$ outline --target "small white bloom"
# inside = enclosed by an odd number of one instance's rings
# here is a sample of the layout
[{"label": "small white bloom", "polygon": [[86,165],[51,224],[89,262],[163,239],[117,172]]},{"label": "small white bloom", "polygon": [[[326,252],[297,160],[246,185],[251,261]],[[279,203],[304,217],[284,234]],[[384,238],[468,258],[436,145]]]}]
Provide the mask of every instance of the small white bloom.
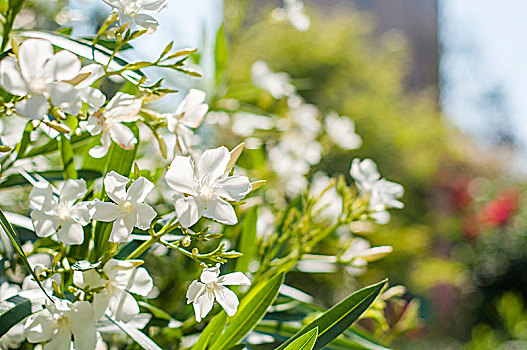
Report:
[{"label": "small white bloom", "polygon": [[353,160],[350,170],[350,174],[355,181],[360,192],[369,195],[369,208],[372,212],[371,215],[379,224],[386,224],[389,220],[389,213],[385,210],[388,208],[394,208],[401,209],[405,205],[397,199],[404,195],[404,188],[399,184],[381,178],[376,165],[371,159],[365,159],[361,161],[357,158]]},{"label": "small white bloom", "polygon": [[255,85],[269,92],[275,99],[279,99],[283,97],[292,95],[295,90],[294,86],[290,84],[290,78],[288,74],[283,72],[275,73],[271,71],[267,64],[263,61],[255,61],[251,68],[251,79]]},{"label": "small white bloom", "polygon": [[284,0],[284,8],[288,19],[291,24],[299,31],[305,31],[309,28],[310,24],[310,18],[306,15],[304,7],[304,3],[300,0]]},{"label": "small white bloom", "polygon": [[359,135],[355,134],[355,125],[352,119],[345,116],[339,117],[338,114],[333,112],[327,115],[325,122],[326,131],[328,135],[334,143],[344,149],[349,150],[355,149],[359,148],[362,144],[362,140]]},{"label": "small white bloom", "polygon": [[336,221],[342,212],[342,198],[339,196],[335,186],[331,184],[331,180],[328,176],[321,172],[317,172],[313,177],[310,189],[310,196],[318,199],[313,208],[314,211],[319,211],[319,215],[324,218],[334,221]]},{"label": "small white bloom", "polygon": [[195,170],[191,157],[176,156],[165,176],[166,182],[170,187],[178,192],[173,199],[178,219],[184,227],[193,226],[202,215],[224,224],[232,225],[237,223],[237,219],[233,206],[226,201],[238,201],[244,198],[251,190],[251,185],[247,176],[228,176],[227,171],[231,155],[227,148],[223,146],[215,149],[206,150],[202,155]]},{"label": "small white bloom", "polygon": [[212,268],[205,268],[202,273],[200,278],[201,282],[194,280],[190,285],[186,295],[187,299],[187,303],[193,303],[196,319],[198,323],[209,313],[213,306],[214,300],[217,300],[226,312],[228,316],[234,316],[239,305],[239,301],[235,293],[224,286],[227,285],[251,285],[250,281],[242,272],[235,272],[219,277],[220,272],[219,269],[220,265],[218,264]]},{"label": "small white bloom", "polygon": [[147,297],[153,288],[153,281],[146,269],[138,266],[142,264],[143,260],[127,260],[125,261],[110,259],[103,268],[104,275],[99,273],[93,269],[85,271],[74,271],[74,284],[81,288],[104,288],[100,293],[96,293],[94,303],[94,309],[97,316],[101,317],[108,308],[112,317],[120,321],[128,322],[141,312],[138,305],[132,294],[136,294]]},{"label": "small white bloom", "polygon": [[392,252],[393,248],[390,246],[385,246],[371,247],[370,243],[366,240],[362,238],[354,238],[350,243],[348,248],[345,251],[340,257],[341,262],[350,263],[356,266],[365,266],[369,262],[378,260]]},{"label": "small white bloom", "polygon": [[25,325],[26,335],[29,342],[36,343],[47,342],[43,350],[59,349],[70,350],[72,339],[76,350],[92,350],[95,348],[97,339],[96,323],[97,321],[91,304],[86,301],[80,301],[73,303],[63,299],[54,298],[54,303],[49,302],[44,310],[30,316]]},{"label": "small white bloom", "polygon": [[232,121],[232,131],[236,134],[243,137],[251,136],[255,130],[270,130],[274,125],[272,118],[245,112],[237,112],[233,114]]},{"label": "small white bloom", "polygon": [[139,113],[142,102],[131,95],[119,92],[109,101],[103,113],[97,112],[91,115],[88,119],[86,126],[87,131],[92,135],[97,135],[102,133],[100,141],[102,145],[94,147],[89,151],[90,156],[97,158],[101,158],[106,155],[111,144],[112,140],[121,147],[128,150],[132,149],[137,142],[133,132],[122,122],[134,122],[140,118]]},{"label": "small white bloom", "polygon": [[113,226],[110,238],[110,242],[125,242],[128,238],[133,230],[134,226],[144,230],[149,229],[151,223],[157,214],[151,207],[143,202],[154,187],[154,184],[144,177],[140,177],[131,184],[126,191],[126,186],[131,180],[113,171],[112,171],[105,176],[104,183],[104,187],[108,197],[115,203],[96,200],[94,204],[94,208],[93,219],[106,222],[113,222]]},{"label": "small white bloom", "polygon": [[37,236],[42,237],[47,237],[57,232],[57,236],[58,240],[66,244],[81,244],[84,240],[84,234],[83,227],[89,223],[90,217],[88,207],[88,202],[84,202],[74,203],[78,200],[84,197],[87,191],[85,180],[67,180],[59,191],[58,199],[54,196],[52,185],[47,182],[40,182],[35,185],[32,190],[29,197],[31,207],[35,209],[31,213],[31,217]]},{"label": "small white bloom", "polygon": [[197,128],[202,122],[204,117],[208,110],[208,105],[204,103],[206,95],[203,91],[195,89],[191,89],[185,98],[180,104],[174,114],[165,114],[164,116],[167,121],[167,126],[169,130],[176,135],[176,141],[179,148],[183,154],[188,153],[189,148],[192,144],[193,129]]},{"label": "small white bloom", "polygon": [[42,119],[48,112],[50,106],[49,100],[53,106],[62,108],[66,112],[74,115],[78,114],[81,107],[81,94],[69,81],[73,79],[81,72],[81,62],[76,55],[66,50],[55,53],[50,42],[40,39],[27,39],[19,46],[18,59],[12,56],[5,57],[0,63],[0,85],[10,93],[17,96],[27,96],[27,98],[16,103],[15,107],[17,114],[34,119]]},{"label": "small white bloom", "polygon": [[121,24],[128,23],[134,21],[137,26],[141,28],[150,28],[158,26],[158,21],[151,15],[158,13],[167,6],[169,0],[103,0],[109,5],[117,11],[121,22]]}]

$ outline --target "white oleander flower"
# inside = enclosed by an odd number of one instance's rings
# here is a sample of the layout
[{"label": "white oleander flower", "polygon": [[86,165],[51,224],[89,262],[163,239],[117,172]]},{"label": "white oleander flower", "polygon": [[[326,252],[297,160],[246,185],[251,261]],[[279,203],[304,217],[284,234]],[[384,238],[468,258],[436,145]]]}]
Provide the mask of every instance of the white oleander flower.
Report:
[{"label": "white oleander flower", "polygon": [[350,150],[359,148],[362,144],[362,140],[360,136],[356,134],[355,130],[355,126],[354,122],[350,118],[345,116],[339,117],[337,113],[331,112],[333,113],[328,114],[325,121],[326,132],[333,142],[337,145],[346,150]]},{"label": "white oleander flower", "polygon": [[94,307],[96,314],[103,316],[108,307],[111,316],[120,321],[128,322],[141,312],[138,305],[132,294],[136,294],[147,297],[153,288],[153,281],[146,269],[138,266],[142,264],[142,260],[122,260],[110,259],[102,269],[104,274],[99,273],[93,269],[85,271],[74,271],[74,284],[81,288],[105,288],[100,292],[95,294]]},{"label": "white oleander flower", "polygon": [[158,21],[151,15],[153,15],[159,12],[167,6],[169,0],[103,0],[105,2],[117,11],[122,25],[134,21],[137,26],[141,28],[151,28],[159,25]]},{"label": "white oleander flower", "polygon": [[227,225],[232,225],[238,222],[233,206],[226,201],[238,201],[244,198],[252,188],[247,176],[228,176],[227,167],[231,159],[231,154],[226,147],[222,147],[207,150],[201,155],[196,171],[191,157],[176,156],[165,176],[167,184],[178,193],[173,198],[178,219],[183,227],[189,227],[195,224],[201,216],[207,217]]},{"label": "white oleander flower", "polygon": [[30,214],[37,236],[42,237],[46,237],[50,236],[56,232],[58,240],[66,244],[81,244],[84,240],[84,234],[83,227],[89,223],[90,217],[88,207],[88,202],[80,202],[76,203],[76,201],[84,197],[87,191],[85,180],[67,180],[60,189],[58,198],[54,196],[52,185],[47,182],[40,182],[36,183],[31,192],[29,198],[31,207],[35,209]]},{"label": "white oleander flower", "polygon": [[93,113],[98,110],[105,104],[106,98],[104,94],[98,89],[94,88],[90,86],[97,80],[105,74],[104,69],[101,65],[95,64],[90,64],[85,66],[80,70],[79,74],[88,74],[90,75],[76,85],[75,86],[79,93],[82,101],[84,101],[88,106],[88,110]]},{"label": "white oleander flower", "polygon": [[310,196],[314,198],[318,198],[318,200],[313,207],[313,211],[319,211],[319,215],[332,221],[336,221],[342,212],[342,200],[337,191],[335,185],[332,185],[331,180],[328,176],[321,172],[317,172],[313,177],[310,187]]},{"label": "white oleander flower", "polygon": [[94,147],[89,151],[90,156],[97,158],[101,158],[106,155],[111,144],[112,140],[124,149],[131,150],[137,142],[133,132],[122,122],[134,122],[140,118],[139,111],[140,111],[142,102],[131,95],[120,92],[118,92],[109,102],[105,109],[102,113],[98,112],[90,115],[87,122],[86,127],[87,131],[92,135],[102,134],[100,140],[102,145]]},{"label": "white oleander flower", "polygon": [[106,222],[114,222],[109,241],[114,242],[124,242],[129,238],[134,226],[144,230],[149,229],[152,221],[157,215],[153,208],[143,202],[154,187],[154,184],[144,177],[140,177],[131,184],[127,191],[126,186],[130,181],[130,179],[112,171],[104,177],[104,187],[108,196],[113,202],[104,202],[96,199],[93,205],[93,219]]},{"label": "white oleander flower", "polygon": [[270,130],[274,125],[273,119],[269,117],[254,114],[245,112],[235,112],[232,117],[232,131],[236,134],[243,137],[247,137],[252,135],[255,130]]},{"label": "white oleander flower", "polygon": [[76,350],[91,350],[95,349],[97,338],[96,323],[97,321],[91,304],[86,301],[78,301],[73,303],[62,299],[54,298],[54,304],[48,301],[45,309],[29,317],[25,325],[25,332],[28,341],[32,343],[39,343],[46,342],[43,349],[47,350],[62,349],[67,350],[71,349],[71,341]]},{"label": "white oleander flower", "polygon": [[17,114],[34,119],[41,119],[47,115],[50,105],[61,108],[65,112],[75,115],[80,111],[82,97],[78,89],[71,83],[81,72],[81,63],[78,57],[71,52],[64,50],[54,53],[53,46],[47,40],[37,39],[27,39],[20,45],[17,58],[9,56],[0,61],[0,85],[12,95],[28,97],[16,103],[15,108]]},{"label": "white oleander flower", "polygon": [[211,310],[216,299],[229,316],[234,316],[239,305],[239,301],[235,293],[226,287],[226,285],[251,285],[250,281],[242,272],[235,272],[219,277],[220,272],[219,269],[220,265],[218,264],[214,267],[204,269],[200,277],[201,282],[194,280],[190,285],[186,295],[187,299],[187,303],[193,303],[196,319],[199,323]]},{"label": "white oleander flower", "polygon": [[392,252],[393,248],[390,246],[385,246],[371,247],[370,243],[366,240],[362,238],[354,238],[349,245],[349,246],[341,256],[340,255],[340,260],[345,263],[350,263],[355,266],[360,267],[365,266],[369,262],[375,261],[380,259]]},{"label": "white oleander flower", "polygon": [[394,208],[401,209],[405,205],[397,199],[402,197],[404,193],[404,188],[399,184],[387,180],[381,177],[373,160],[369,159],[361,160],[357,158],[352,161],[352,165],[350,169],[350,174],[355,181],[360,192],[369,195],[369,208],[372,212],[371,215],[378,223],[383,224],[387,223],[390,219],[389,213],[385,210],[388,208]]},{"label": "white oleander flower", "polygon": [[167,121],[167,126],[169,130],[176,135],[176,141],[181,153],[186,154],[192,144],[193,129],[197,128],[202,122],[204,117],[208,110],[208,105],[204,103],[206,95],[203,91],[195,89],[191,89],[187,95],[177,108],[175,114],[165,114],[164,116]]},{"label": "white oleander flower", "polygon": [[255,85],[269,92],[275,99],[279,99],[283,97],[292,95],[295,90],[294,86],[290,84],[290,78],[288,74],[283,72],[274,73],[264,61],[255,61],[251,68],[251,79]]}]

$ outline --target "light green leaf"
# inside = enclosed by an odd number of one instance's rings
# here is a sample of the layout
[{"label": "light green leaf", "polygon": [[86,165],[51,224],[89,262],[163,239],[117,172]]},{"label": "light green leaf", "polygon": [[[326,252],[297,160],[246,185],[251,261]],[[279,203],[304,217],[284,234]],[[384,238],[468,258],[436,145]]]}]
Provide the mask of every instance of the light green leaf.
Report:
[{"label": "light green leaf", "polygon": [[[20,174],[13,174],[8,176],[4,181],[0,183],[0,189],[3,189],[15,186],[25,185],[30,183],[27,178],[26,178]],[[47,182],[64,180],[63,171],[59,170],[47,170],[49,171],[36,172],[32,172],[26,173],[32,177],[40,176],[49,181]],[[93,170],[78,170],[77,172],[79,177],[86,180],[93,180],[97,178],[101,177],[101,173]],[[37,181],[37,179],[34,180]]]},{"label": "light green leaf", "polygon": [[224,25],[222,24],[219,29],[216,35],[216,38],[214,52],[215,74],[215,79],[217,84],[220,84],[224,79],[225,75],[225,71],[227,67],[228,61],[228,51]]},{"label": "light green leaf", "polygon": [[17,252],[21,257],[22,261],[37,283],[46,296],[51,300],[40,281],[31,267],[23,250],[19,241],[18,236],[16,232],[6,218],[1,209],[0,211],[0,224],[8,236],[11,243]]},{"label": "light green leaf", "polygon": [[0,337],[6,333],[15,325],[21,321],[28,316],[32,314],[31,305],[31,301],[28,299],[17,295],[9,298],[5,300],[0,302]]},{"label": "light green leaf", "polygon": [[314,346],[317,339],[318,331],[318,327],[316,327],[311,330],[307,332],[299,337],[285,348],[285,350],[309,350],[313,349]]},{"label": "light green leaf", "polygon": [[236,264],[236,271],[244,272],[248,271],[249,265],[255,254],[257,250],[257,207],[255,206],[248,211],[243,220],[243,224],[241,234],[239,240],[239,245],[237,251],[243,252],[243,256],[237,259]]},{"label": "light green leaf", "polygon": [[115,320],[107,315],[105,317],[109,320],[131,338],[145,350],[162,350],[153,340],[139,330],[131,326],[130,326],[123,322]]},{"label": "light green leaf", "polygon": [[191,349],[198,350],[207,349],[211,339],[215,338],[221,334],[224,328],[227,321],[227,316],[225,312],[226,311],[222,311],[216,315],[203,330],[198,340]]},{"label": "light green leaf", "polygon": [[318,326],[319,332],[318,337],[314,349],[320,349],[329,343],[347,329],[372,304],[386,283],[386,279],[378,283],[360,290],[352,294],[342,301],[324,313],[304,327],[296,334],[276,350],[283,350],[297,338],[308,330]]},{"label": "light green leaf", "polygon": [[31,122],[28,122],[25,128],[20,141],[17,145],[16,148],[17,155],[16,158],[17,160],[22,158],[25,152],[29,146],[31,142],[30,133],[34,130],[33,126]]},{"label": "light green leaf", "polygon": [[247,293],[241,302],[236,314],[232,319],[222,335],[214,342],[210,348],[212,350],[225,349],[236,344],[246,336],[257,324],[264,316],[268,308],[274,301],[278,293],[279,288],[283,281],[284,277],[284,273],[275,276],[267,282],[259,284]]},{"label": "light green leaf", "polygon": [[60,136],[59,143],[60,155],[60,159],[63,166],[64,179],[78,179],[78,176],[74,160],[74,155],[70,140],[63,136]]}]

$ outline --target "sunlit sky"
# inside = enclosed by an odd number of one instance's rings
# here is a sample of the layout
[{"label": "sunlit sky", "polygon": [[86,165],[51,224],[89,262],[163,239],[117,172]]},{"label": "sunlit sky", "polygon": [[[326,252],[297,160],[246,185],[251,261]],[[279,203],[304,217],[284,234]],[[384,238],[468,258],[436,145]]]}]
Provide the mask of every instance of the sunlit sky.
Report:
[{"label": "sunlit sky", "polygon": [[[527,31],[527,1],[521,0],[440,0],[440,36],[443,42],[444,50],[441,71],[445,83],[442,96],[443,111],[465,131],[485,136],[489,134],[489,127],[494,128],[505,122],[496,120],[502,113],[491,114],[496,110],[503,110],[510,126],[525,151],[527,143],[527,50],[525,38]],[[482,97],[492,91],[501,91],[503,109],[496,103],[489,105],[482,103]]]}]

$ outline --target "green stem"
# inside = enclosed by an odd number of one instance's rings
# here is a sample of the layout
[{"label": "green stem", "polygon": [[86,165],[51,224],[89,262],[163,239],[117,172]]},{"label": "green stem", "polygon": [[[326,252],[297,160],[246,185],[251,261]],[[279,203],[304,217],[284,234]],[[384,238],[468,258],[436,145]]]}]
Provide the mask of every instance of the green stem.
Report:
[{"label": "green stem", "polygon": [[161,240],[162,236],[176,228],[179,224],[177,221],[176,215],[157,233],[153,233],[149,230],[151,236],[149,240],[146,241],[130,254],[126,258],[125,260],[134,259],[138,258],[140,256],[153,245]]}]

